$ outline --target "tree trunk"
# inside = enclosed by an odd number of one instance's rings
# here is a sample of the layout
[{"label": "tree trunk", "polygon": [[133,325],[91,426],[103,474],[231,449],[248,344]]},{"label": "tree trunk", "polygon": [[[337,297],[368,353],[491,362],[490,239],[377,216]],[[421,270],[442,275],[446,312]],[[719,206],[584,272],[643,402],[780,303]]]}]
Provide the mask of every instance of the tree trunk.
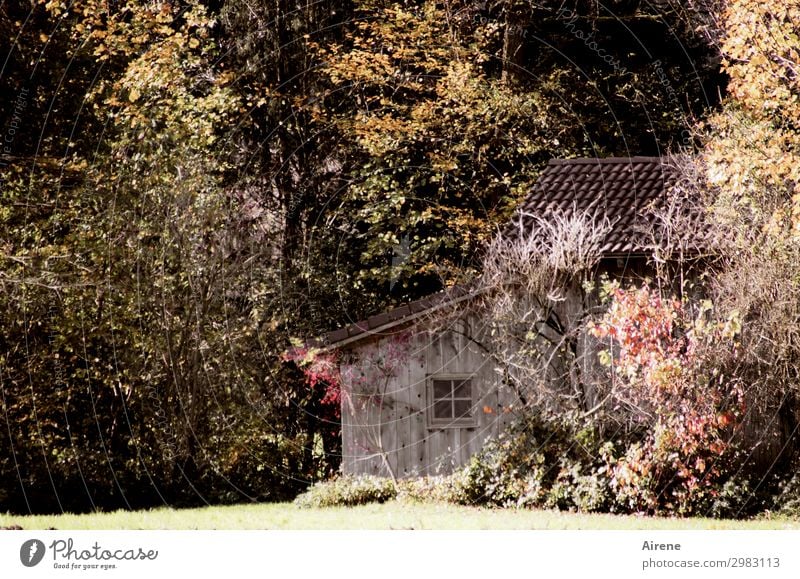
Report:
[{"label": "tree trunk", "polygon": [[512,88],[521,86],[526,76],[525,63],[525,41],[527,34],[527,27],[530,16],[529,9],[521,6],[515,0],[509,0],[505,10],[505,27],[502,58],[503,59],[501,81]]}]

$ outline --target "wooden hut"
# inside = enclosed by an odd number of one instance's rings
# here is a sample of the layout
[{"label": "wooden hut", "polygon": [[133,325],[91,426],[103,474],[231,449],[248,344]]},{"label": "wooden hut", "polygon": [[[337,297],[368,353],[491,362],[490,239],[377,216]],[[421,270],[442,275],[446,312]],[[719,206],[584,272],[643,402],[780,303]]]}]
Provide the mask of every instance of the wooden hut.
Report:
[{"label": "wooden hut", "polygon": [[[327,334],[323,339],[326,348],[339,350],[343,388],[342,405],[343,473],[372,474],[400,477],[445,474],[466,463],[489,439],[505,430],[521,400],[504,386],[495,364],[481,343],[486,331],[482,320],[466,307],[476,296],[476,290],[460,287],[401,306]],[[674,207],[677,171],[658,157],[557,160],[549,162],[513,222],[533,225],[537,218],[545,218],[553,212],[585,211],[607,221],[611,227],[600,245],[600,261],[596,273],[606,272],[614,278],[645,276],[650,269],[658,218]],[[449,321],[442,326],[436,313],[447,308],[464,314],[444,317]]]}]

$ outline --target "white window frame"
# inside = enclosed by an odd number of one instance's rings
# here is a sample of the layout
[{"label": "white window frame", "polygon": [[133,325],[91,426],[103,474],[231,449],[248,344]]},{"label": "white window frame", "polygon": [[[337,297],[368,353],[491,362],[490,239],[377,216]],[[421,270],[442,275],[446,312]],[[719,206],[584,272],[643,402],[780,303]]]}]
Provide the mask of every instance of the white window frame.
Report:
[{"label": "white window frame", "polygon": [[[426,407],[427,425],[429,429],[464,428],[473,428],[477,427],[477,418],[476,414],[477,400],[477,385],[474,374],[462,373],[464,374],[432,374],[427,376],[426,385]],[[468,417],[454,419],[450,418],[443,419],[434,417],[434,381],[470,381],[470,412]],[[452,396],[446,399],[453,401],[456,400],[468,400],[465,398],[453,398]]]}]

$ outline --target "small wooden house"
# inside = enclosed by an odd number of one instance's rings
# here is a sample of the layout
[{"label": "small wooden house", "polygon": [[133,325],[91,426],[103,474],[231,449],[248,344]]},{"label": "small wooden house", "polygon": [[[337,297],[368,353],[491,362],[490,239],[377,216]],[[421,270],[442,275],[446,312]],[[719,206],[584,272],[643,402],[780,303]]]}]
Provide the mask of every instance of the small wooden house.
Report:
[{"label": "small wooden house", "polygon": [[[339,350],[343,388],[342,403],[343,473],[387,475],[398,477],[445,474],[466,463],[490,437],[495,437],[509,425],[519,401],[502,383],[494,363],[481,343],[485,330],[481,319],[470,313],[448,318],[452,321],[443,327],[431,323],[439,309],[470,311],[465,307],[476,295],[467,288],[460,287],[387,311],[325,335],[326,348]],[[601,246],[599,270],[617,278],[645,275],[653,247],[653,231],[659,208],[669,207],[678,177],[676,171],[659,158],[637,157],[629,158],[556,160],[549,162],[517,214],[517,222],[531,222],[554,211],[590,211],[611,225]]]}]

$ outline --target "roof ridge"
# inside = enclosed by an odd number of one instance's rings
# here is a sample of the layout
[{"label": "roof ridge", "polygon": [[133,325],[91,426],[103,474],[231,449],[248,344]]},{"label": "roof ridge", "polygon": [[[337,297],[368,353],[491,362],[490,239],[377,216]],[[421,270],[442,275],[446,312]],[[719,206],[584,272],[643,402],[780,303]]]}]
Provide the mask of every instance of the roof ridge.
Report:
[{"label": "roof ridge", "polygon": [[413,320],[430,311],[471,298],[484,290],[473,281],[448,287],[439,291],[370,316],[359,321],[352,322],[336,330],[329,331],[319,338],[311,340],[309,344],[316,347],[328,348],[332,344],[341,345],[348,342],[358,340],[365,336],[386,336],[385,331],[390,328]]},{"label": "roof ridge", "polygon": [[624,163],[626,164],[646,162],[649,163],[663,163],[665,157],[653,156],[635,156],[631,157],[582,158],[562,159],[551,159],[547,165],[591,164]]}]

